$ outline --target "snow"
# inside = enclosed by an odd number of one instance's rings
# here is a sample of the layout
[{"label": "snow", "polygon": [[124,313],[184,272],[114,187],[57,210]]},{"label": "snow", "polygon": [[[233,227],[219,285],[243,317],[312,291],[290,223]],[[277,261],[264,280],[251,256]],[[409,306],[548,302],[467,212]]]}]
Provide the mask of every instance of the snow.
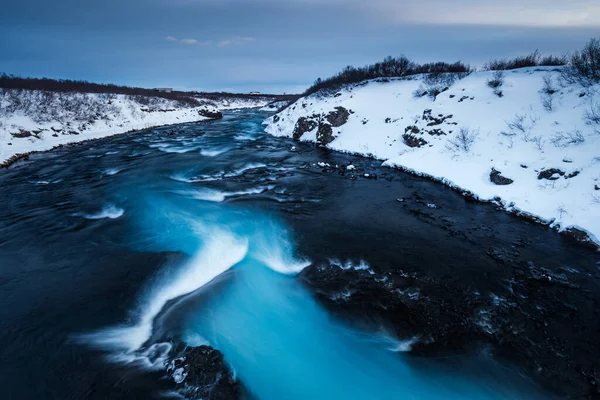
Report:
[{"label": "snow", "polygon": [[200,95],[195,97],[201,104],[205,104],[220,110],[231,110],[251,108],[260,108],[269,111],[274,111],[268,107],[273,102],[274,98],[266,96],[248,97],[224,97],[217,99],[209,98],[205,98]]},{"label": "snow", "polygon": [[[600,125],[589,124],[583,116],[594,104],[600,104],[600,85],[588,88],[561,83],[559,69],[546,67],[506,71],[501,98],[486,83],[493,72],[477,72],[457,81],[434,100],[426,96],[416,98],[413,94],[424,83],[422,77],[381,82],[370,81],[346,87],[330,94],[317,93],[300,99],[294,104],[265,122],[267,133],[278,136],[291,136],[299,117],[310,117],[315,114],[327,114],[340,106],[352,111],[348,121],[342,126],[333,128],[334,140],[326,146],[335,150],[373,156],[384,161],[384,165],[403,169],[437,179],[448,185],[471,192],[482,200],[498,200],[508,210],[531,214],[561,230],[573,227],[585,230],[597,244],[600,237],[600,190],[595,190],[600,184]],[[557,92],[551,95],[554,108],[550,111],[543,106],[543,78],[549,75]],[[409,147],[402,137],[412,125],[420,131],[414,135],[428,143],[421,147]],[[515,180],[512,184],[500,186],[489,181],[492,167],[501,172],[502,176]],[[552,168],[560,169],[565,175],[555,175],[556,180],[538,179],[539,172]],[[461,129],[474,142],[465,151],[456,139]],[[302,136],[300,140],[315,142],[318,127]],[[438,124],[426,114],[429,109],[432,117],[445,120]],[[434,129],[439,129],[446,134],[428,134]],[[578,172],[576,176],[566,177]]]}]

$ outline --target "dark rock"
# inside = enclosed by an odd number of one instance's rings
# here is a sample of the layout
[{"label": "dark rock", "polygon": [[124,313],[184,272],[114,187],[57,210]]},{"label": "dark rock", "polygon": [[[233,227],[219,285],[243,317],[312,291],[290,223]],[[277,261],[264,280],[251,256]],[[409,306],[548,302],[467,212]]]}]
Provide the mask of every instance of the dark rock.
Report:
[{"label": "dark rock", "polygon": [[405,133],[411,132],[409,133],[413,134],[418,134],[420,133],[420,129],[416,126],[412,125],[405,128]]},{"label": "dark rock", "polygon": [[218,111],[212,111],[204,109],[198,111],[198,114],[205,117],[213,119],[222,119],[223,117],[222,113]]},{"label": "dark rock", "polygon": [[273,118],[273,122],[276,123],[280,121],[280,117],[278,115],[274,115]]},{"label": "dark rock", "polygon": [[557,174],[561,176],[565,176],[565,172],[561,171],[560,169],[554,168],[549,168],[551,169],[544,170],[538,173],[538,180],[544,179],[551,180],[556,180],[560,177],[556,177],[555,174]]},{"label": "dark rock", "polygon": [[25,138],[33,136],[31,132],[23,129],[20,129],[19,132],[15,133],[11,133],[11,136],[15,138]]},{"label": "dark rock", "polygon": [[446,134],[446,133],[440,129],[438,128],[436,128],[429,131],[428,130],[428,134],[435,136],[447,135]]},{"label": "dark rock", "polygon": [[514,181],[501,175],[501,172],[493,168],[492,169],[490,173],[490,181],[497,185],[509,185],[513,183]]},{"label": "dark rock", "polygon": [[343,107],[339,106],[335,107],[335,111],[329,112],[325,118],[329,124],[333,127],[339,127],[345,124],[348,119],[350,114],[348,110]]},{"label": "dark rock", "polygon": [[298,140],[302,137],[303,134],[316,128],[318,125],[317,121],[314,120],[315,116],[314,115],[311,117],[301,117],[298,119],[293,132],[293,139]]},{"label": "dark rock", "polygon": [[452,114],[445,116],[443,114],[439,114],[437,117],[432,115],[432,110],[430,109],[425,109],[422,116],[422,120],[427,121],[429,121],[427,125],[428,126],[435,126],[439,125],[443,123],[448,119],[454,118]]},{"label": "dark rock", "polygon": [[449,98],[453,98],[456,96],[452,94],[453,95],[449,95]]},{"label": "dark rock", "polygon": [[429,142],[427,142],[423,139],[412,134],[404,133],[403,137],[405,144],[412,148],[417,147],[421,147],[427,144]]},{"label": "dark rock", "polygon": [[391,117],[390,119],[389,117],[385,119],[385,123],[391,123]]},{"label": "dark rock", "polygon": [[575,171],[571,173],[564,176],[566,180],[567,179],[573,178],[579,175],[580,173],[580,171]]},{"label": "dark rock", "polygon": [[528,168],[528,166],[524,164],[520,164],[520,167],[526,169]]},{"label": "dark rock", "polygon": [[180,345],[171,352],[171,360],[166,371],[175,381],[178,391],[188,399],[204,399],[225,400],[241,398],[241,386],[239,381],[235,380],[225,362],[222,353],[208,346],[190,347]]},{"label": "dark rock", "polygon": [[596,185],[594,187],[595,190],[600,190],[600,186]]},{"label": "dark rock", "polygon": [[318,130],[316,136],[316,145],[320,147],[324,147],[330,143],[334,140],[332,126],[326,123],[322,123],[318,125]]}]

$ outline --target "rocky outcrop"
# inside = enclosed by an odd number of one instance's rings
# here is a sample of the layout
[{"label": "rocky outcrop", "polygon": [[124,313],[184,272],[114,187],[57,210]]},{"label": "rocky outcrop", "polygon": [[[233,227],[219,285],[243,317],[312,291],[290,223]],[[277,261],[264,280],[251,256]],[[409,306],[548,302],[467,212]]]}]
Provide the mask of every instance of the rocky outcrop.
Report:
[{"label": "rocky outcrop", "polygon": [[334,139],[332,125],[325,123],[318,124],[319,125],[316,137],[316,145],[320,147],[324,147],[328,144],[332,142]]},{"label": "rocky outcrop", "polygon": [[[589,336],[595,329],[593,325],[582,325],[584,317],[577,311],[582,307],[589,307],[593,302],[582,288],[573,282],[580,273],[564,268],[552,269],[537,265],[522,256],[520,248],[529,246],[523,240],[508,248],[491,248],[486,254],[499,264],[505,281],[510,283],[510,290],[503,293],[483,292],[469,285],[461,285],[446,276],[437,277],[426,273],[404,271],[397,267],[382,270],[343,268],[333,263],[326,265],[314,265],[304,270],[301,275],[304,282],[314,290],[318,299],[335,314],[359,324],[391,327],[395,336],[408,341],[407,351],[414,355],[425,356],[440,356],[461,353],[479,346],[490,349],[501,358],[515,363],[539,378],[548,386],[560,393],[581,393],[583,398],[599,398],[598,375],[594,360],[585,354],[598,354],[600,347],[595,339]],[[568,326],[578,326],[575,331]]]},{"label": "rocky outcrop", "polygon": [[490,173],[490,181],[495,184],[498,185],[509,185],[513,183],[514,182],[512,179],[502,176],[500,171],[497,170],[493,168],[492,169]]},{"label": "rocky outcrop", "polygon": [[173,380],[179,393],[188,399],[200,399],[223,400],[237,399],[241,398],[241,385],[232,375],[223,358],[222,353],[208,346],[188,347],[181,344],[171,351],[171,356],[167,368],[167,373]]},{"label": "rocky outcrop", "polygon": [[304,133],[314,130],[318,126],[318,122],[315,119],[319,117],[316,115],[309,117],[300,117],[297,121],[293,133],[293,139],[298,140],[302,137]]},{"label": "rocky outcrop", "polygon": [[325,117],[328,123],[333,127],[339,127],[345,124],[348,120],[350,113],[346,108],[339,106],[335,107],[335,111],[329,112]]},{"label": "rocky outcrop", "polygon": [[351,113],[352,112],[343,107],[336,107],[334,111],[332,111],[327,114],[314,114],[309,117],[302,117],[297,120],[292,136],[295,140],[299,140],[305,133],[318,128],[316,136],[316,145],[320,147],[325,147],[335,139],[333,132],[333,128],[342,126],[347,122]]}]

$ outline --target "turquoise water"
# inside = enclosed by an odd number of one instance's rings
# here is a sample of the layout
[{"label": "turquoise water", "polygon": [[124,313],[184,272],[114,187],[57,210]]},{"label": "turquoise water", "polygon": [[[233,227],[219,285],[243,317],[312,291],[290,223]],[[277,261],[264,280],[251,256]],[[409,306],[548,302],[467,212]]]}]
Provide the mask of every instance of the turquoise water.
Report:
[{"label": "turquoise water", "polygon": [[150,291],[142,309],[141,325],[148,324],[145,329],[138,331],[140,344],[149,337],[151,322],[168,300],[190,294],[223,272],[231,270],[225,288],[196,310],[185,310],[186,319],[182,323],[183,339],[190,345],[195,346],[207,343],[223,352],[226,360],[249,392],[260,399],[506,399],[537,397],[523,381],[488,360],[478,360],[478,368],[471,368],[476,360],[454,360],[454,366],[411,361],[399,350],[404,342],[382,332],[362,332],[332,318],[299,282],[294,275],[309,263],[294,252],[292,234],[278,221],[260,212],[206,201],[191,201],[180,195],[147,198],[143,213],[139,215],[139,229],[147,230],[140,236],[151,237],[155,245],[164,249],[185,251],[193,256],[187,265],[164,274]]}]

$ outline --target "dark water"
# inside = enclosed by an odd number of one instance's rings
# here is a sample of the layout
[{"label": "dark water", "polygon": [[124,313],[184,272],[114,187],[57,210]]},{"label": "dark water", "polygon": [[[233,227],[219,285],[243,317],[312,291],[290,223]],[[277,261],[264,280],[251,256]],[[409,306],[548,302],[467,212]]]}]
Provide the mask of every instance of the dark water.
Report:
[{"label": "dark water", "polygon": [[[532,244],[521,251],[525,256],[550,265],[566,263],[592,274],[597,255],[542,227],[525,223],[483,204],[466,203],[459,195],[442,186],[378,166],[376,161],[328,152],[263,134],[260,123],[266,115],[258,112],[228,113],[222,121],[160,129],[78,145],[39,155],[0,174],[0,302],[0,398],[160,398],[171,388],[162,373],[161,342],[176,335],[191,345],[208,344],[219,349],[251,395],[260,398],[396,398],[400,399],[499,398],[547,398],[551,397],[510,367],[483,356],[458,357],[450,363],[433,360],[409,360],[404,352],[413,338],[395,338],[377,325],[361,331],[330,316],[294,275],[307,265],[337,261],[377,272],[397,266],[496,293],[506,290],[501,282],[502,270],[480,250],[526,238]],[[426,208],[464,229],[468,236],[453,236],[420,214],[408,211],[396,200],[418,192]],[[357,178],[317,164],[355,164]],[[589,292],[598,293],[597,279],[579,279]],[[376,181],[360,176],[366,172],[380,176]]]}]

